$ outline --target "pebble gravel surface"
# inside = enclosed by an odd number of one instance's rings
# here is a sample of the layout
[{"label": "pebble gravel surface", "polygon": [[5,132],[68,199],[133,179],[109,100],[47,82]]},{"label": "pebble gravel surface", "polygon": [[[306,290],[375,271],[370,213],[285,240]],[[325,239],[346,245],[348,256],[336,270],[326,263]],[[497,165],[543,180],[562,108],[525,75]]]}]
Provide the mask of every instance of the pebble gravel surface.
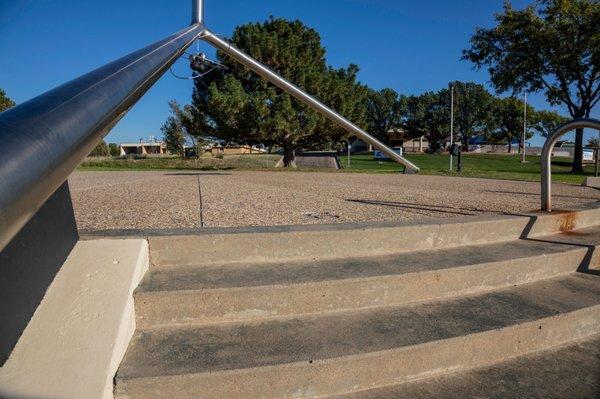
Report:
[{"label": "pebble gravel surface", "polygon": [[[359,221],[385,221],[448,217],[497,213],[514,213],[532,211],[539,207],[540,183],[437,176],[345,173],[236,171],[229,172],[129,171],[79,171],[73,173],[69,180],[79,230],[193,228],[204,227],[253,226],[328,223]],[[600,191],[584,187],[561,184],[553,184],[553,202],[556,210],[594,203],[600,200]]]}]

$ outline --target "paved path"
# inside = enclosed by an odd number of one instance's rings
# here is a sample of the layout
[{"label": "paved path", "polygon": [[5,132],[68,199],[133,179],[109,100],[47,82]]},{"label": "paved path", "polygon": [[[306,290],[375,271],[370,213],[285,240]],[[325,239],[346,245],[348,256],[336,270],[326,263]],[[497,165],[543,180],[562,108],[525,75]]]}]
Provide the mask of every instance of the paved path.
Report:
[{"label": "paved path", "polygon": [[[145,228],[179,228],[298,224],[415,219],[434,217],[451,217],[499,212],[523,212],[539,208],[539,183],[417,175],[296,172],[178,172],[135,171],[129,172],[74,172],[69,180],[79,229],[85,230]],[[587,204],[600,200],[600,191],[584,187],[554,184],[554,204],[557,209]]]}]

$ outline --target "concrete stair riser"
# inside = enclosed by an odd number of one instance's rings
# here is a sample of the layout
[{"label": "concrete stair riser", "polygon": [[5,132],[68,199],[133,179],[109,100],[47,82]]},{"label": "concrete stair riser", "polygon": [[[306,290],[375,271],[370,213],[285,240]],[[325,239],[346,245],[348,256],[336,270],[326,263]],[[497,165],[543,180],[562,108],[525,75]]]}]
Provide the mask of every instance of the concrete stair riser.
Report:
[{"label": "concrete stair riser", "polygon": [[[171,324],[203,324],[260,320],[297,315],[382,306],[398,305],[478,293],[554,277],[576,271],[586,260],[587,249],[574,247],[568,251],[504,261],[422,272],[300,284],[196,290],[138,292],[135,296],[137,322],[139,328],[159,327]],[[222,273],[228,273],[225,267]]]},{"label": "concrete stair riser", "polygon": [[271,233],[263,228],[254,233],[243,232],[239,233],[229,229],[223,229],[224,233],[218,233],[184,236],[151,237],[150,242],[152,250],[152,264],[157,268],[190,265],[207,265],[216,263],[271,262],[280,260],[325,259],[370,255],[379,255],[431,249],[437,249],[515,240],[525,235],[532,237],[587,227],[600,220],[600,208],[588,210],[550,214],[536,214],[519,216],[505,215],[436,220],[414,223],[346,224],[295,227],[284,230],[275,227]]},{"label": "concrete stair riser", "polygon": [[161,398],[218,398],[282,398],[315,397],[354,392],[377,387],[405,382],[492,364],[518,356],[542,350],[596,334],[600,329],[600,305],[499,329],[390,350],[324,360],[218,372],[118,380],[117,397],[126,398],[135,396]]}]

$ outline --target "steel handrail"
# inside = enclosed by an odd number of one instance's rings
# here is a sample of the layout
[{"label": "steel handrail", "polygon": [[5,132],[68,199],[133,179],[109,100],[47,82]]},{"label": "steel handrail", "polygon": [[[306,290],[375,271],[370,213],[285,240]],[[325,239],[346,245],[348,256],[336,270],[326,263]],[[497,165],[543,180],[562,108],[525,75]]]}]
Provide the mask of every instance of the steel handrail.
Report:
[{"label": "steel handrail", "polygon": [[76,167],[108,132],[204,30],[202,24],[196,23],[162,40],[110,63],[4,112],[0,113],[0,141],[2,145],[2,154],[0,158],[0,251],[4,248],[56,190]]},{"label": "steel handrail", "polygon": [[541,170],[541,211],[552,211],[551,192],[551,157],[553,148],[560,137],[569,132],[576,129],[585,128],[600,129],[600,120],[589,118],[583,118],[579,119],[575,119],[560,126],[550,135],[548,137],[542,149]]}]

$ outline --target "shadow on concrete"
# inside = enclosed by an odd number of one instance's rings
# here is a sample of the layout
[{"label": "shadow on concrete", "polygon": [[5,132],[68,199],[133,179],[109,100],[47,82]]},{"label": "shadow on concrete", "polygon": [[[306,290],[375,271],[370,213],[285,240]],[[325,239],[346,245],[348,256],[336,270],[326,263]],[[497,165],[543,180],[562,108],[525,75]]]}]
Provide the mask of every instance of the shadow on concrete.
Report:
[{"label": "shadow on concrete", "polygon": [[0,367],[5,363],[52,282],[79,238],[72,206],[68,184],[66,181],[45,203],[4,249],[0,253],[0,329]]},{"label": "shadow on concrete", "polygon": [[430,205],[423,205],[411,203],[393,202],[388,201],[370,200],[346,199],[346,201],[351,202],[372,205],[385,206],[390,207],[425,211],[460,215],[469,216],[473,216],[483,212],[493,212],[491,211],[477,209],[455,208],[450,208],[446,206]]},{"label": "shadow on concrete", "polygon": [[46,396],[42,397],[35,397],[27,395],[27,396],[16,394],[8,394],[1,391],[0,392],[0,399],[58,399],[60,398]]},{"label": "shadow on concrete", "polygon": [[[553,240],[533,238],[529,238],[529,235],[539,216],[532,215],[514,214],[520,216],[528,216],[530,219],[524,229],[520,236],[520,239],[529,241],[553,244],[567,245],[582,248],[586,248],[586,254],[578,266],[576,272],[591,274],[600,276],[600,269],[597,268],[600,264],[593,264],[593,260],[595,251],[595,245],[569,242],[557,240]],[[567,231],[558,234],[585,235],[581,233]]]}]

